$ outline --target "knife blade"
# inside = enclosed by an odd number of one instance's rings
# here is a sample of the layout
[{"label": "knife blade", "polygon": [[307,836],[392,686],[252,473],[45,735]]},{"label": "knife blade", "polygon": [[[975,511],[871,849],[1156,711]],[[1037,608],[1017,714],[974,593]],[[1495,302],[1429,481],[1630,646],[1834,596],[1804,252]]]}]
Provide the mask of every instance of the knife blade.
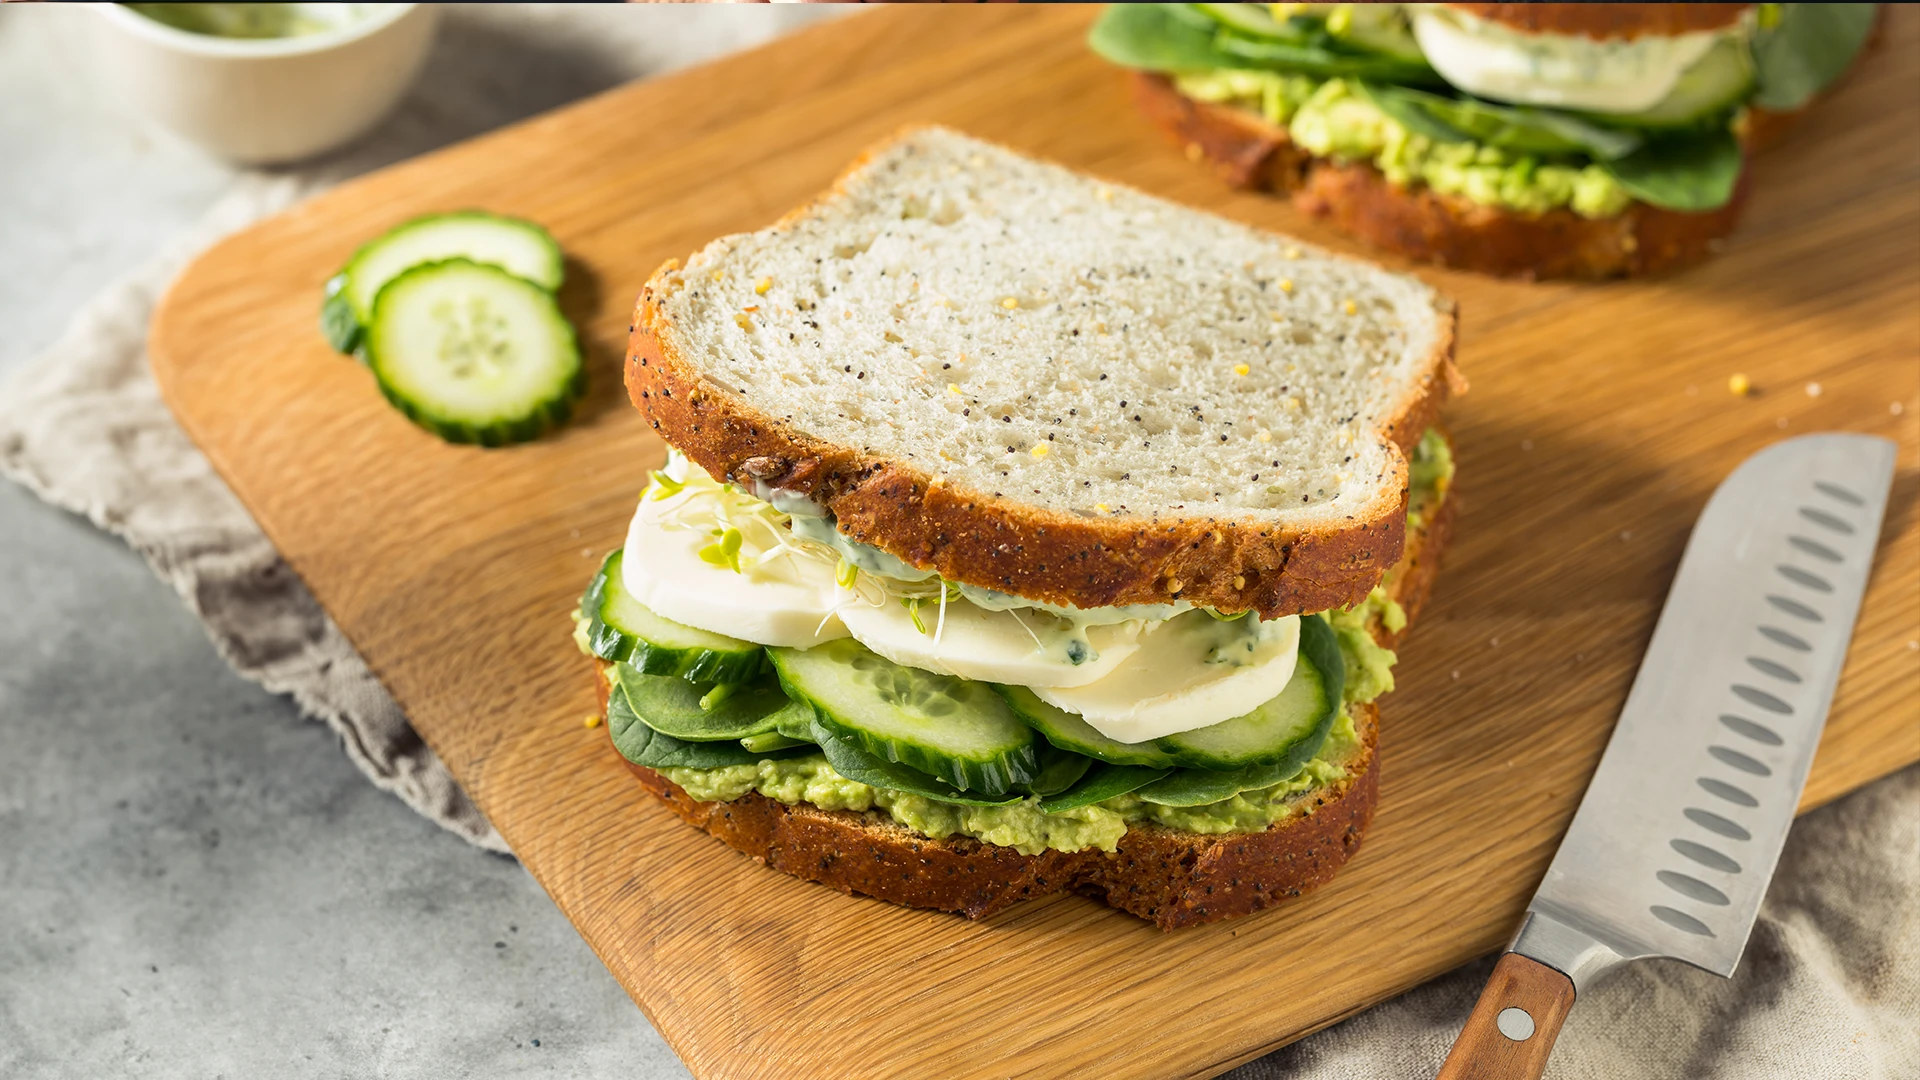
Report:
[{"label": "knife blade", "polygon": [[1726,977],[1735,971],[1790,828],[1837,684],[1868,579],[1894,470],[1895,444],[1882,438],[1835,433],[1799,437],[1770,446],[1746,460],[1715,490],[1692,532],[1647,650],[1602,759],[1528,911],[1440,1074],[1442,1080],[1539,1076],[1567,1008],[1601,974],[1629,960],[1669,956]]}]

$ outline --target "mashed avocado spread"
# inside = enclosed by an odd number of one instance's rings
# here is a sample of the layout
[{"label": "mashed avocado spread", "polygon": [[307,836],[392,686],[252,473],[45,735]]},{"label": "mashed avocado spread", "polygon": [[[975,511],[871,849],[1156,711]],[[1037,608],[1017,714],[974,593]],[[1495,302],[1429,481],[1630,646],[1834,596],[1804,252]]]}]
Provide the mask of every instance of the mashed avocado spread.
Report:
[{"label": "mashed avocado spread", "polygon": [[[1034,855],[1049,849],[1071,851],[1093,848],[1112,852],[1132,822],[1204,834],[1260,831],[1312,808],[1300,795],[1347,778],[1347,766],[1362,747],[1346,705],[1370,701],[1393,688],[1394,652],[1377,644],[1367,627],[1374,618],[1394,634],[1406,627],[1406,613],[1381,586],[1357,605],[1327,613],[1346,665],[1343,705],[1321,750],[1298,774],[1278,784],[1207,805],[1179,807],[1150,803],[1131,793],[1060,813],[1044,813],[1033,798],[1002,806],[963,806],[849,780],[836,773],[822,754],[815,753],[715,768],[664,767],[659,771],[698,801],[731,801],[753,792],[787,805],[807,803],[825,810],[881,811],[897,823],[933,838],[966,836]],[[1455,473],[1451,448],[1438,431],[1429,430],[1413,452],[1409,477],[1409,524],[1416,529],[1444,497]],[[575,641],[586,652],[585,619],[576,614]]]},{"label": "mashed avocado spread", "polygon": [[1319,754],[1292,778],[1270,788],[1244,792],[1229,799],[1204,806],[1176,807],[1147,803],[1131,793],[1085,807],[1050,814],[1040,810],[1036,799],[994,807],[961,806],[864,784],[839,777],[820,753],[712,769],[666,768],[660,772],[698,801],[732,801],[752,791],[789,806],[804,802],[827,810],[884,811],[897,823],[933,838],[963,835],[1033,855],[1049,849],[1072,851],[1094,848],[1113,852],[1131,822],[1150,822],[1170,828],[1204,834],[1259,831],[1308,809],[1294,796],[1346,778],[1346,763],[1361,746],[1350,718],[1343,709]]},{"label": "mashed avocado spread", "polygon": [[1423,527],[1450,487],[1455,470],[1452,447],[1436,429],[1429,429],[1415,448],[1409,464],[1409,506],[1408,525],[1411,530]]},{"label": "mashed avocado spread", "polygon": [[1250,70],[1225,69],[1179,75],[1174,82],[1181,93],[1196,100],[1235,105],[1259,112],[1272,123],[1286,127],[1293,142],[1317,156],[1370,163],[1397,186],[1424,184],[1440,194],[1459,195],[1476,203],[1533,213],[1565,207],[1587,218],[1610,217],[1623,211],[1633,198],[1607,171],[1591,163],[1546,161],[1469,141],[1442,143],[1408,131],[1342,80]]}]

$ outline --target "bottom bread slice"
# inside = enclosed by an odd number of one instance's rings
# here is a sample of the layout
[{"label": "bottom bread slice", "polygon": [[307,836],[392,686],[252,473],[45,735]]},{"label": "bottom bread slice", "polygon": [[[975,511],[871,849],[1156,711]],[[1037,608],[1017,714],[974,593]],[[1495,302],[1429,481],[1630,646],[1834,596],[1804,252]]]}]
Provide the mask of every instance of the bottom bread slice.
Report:
[{"label": "bottom bread slice", "polygon": [[1170,930],[1252,912],[1301,894],[1333,877],[1352,855],[1373,815],[1379,785],[1376,762],[1377,712],[1370,703],[1351,710],[1362,747],[1340,783],[1297,795],[1302,813],[1262,832],[1204,835],[1137,823],[1130,825],[1114,851],[1048,851],[1033,855],[966,837],[932,839],[897,824],[880,813],[822,809],[806,804],[789,805],[752,793],[730,802],[700,802],[656,771],[628,763],[642,784],[685,820],[769,867],[835,888],[900,904],[985,917],[1025,900],[1067,890],[1091,896]]}]

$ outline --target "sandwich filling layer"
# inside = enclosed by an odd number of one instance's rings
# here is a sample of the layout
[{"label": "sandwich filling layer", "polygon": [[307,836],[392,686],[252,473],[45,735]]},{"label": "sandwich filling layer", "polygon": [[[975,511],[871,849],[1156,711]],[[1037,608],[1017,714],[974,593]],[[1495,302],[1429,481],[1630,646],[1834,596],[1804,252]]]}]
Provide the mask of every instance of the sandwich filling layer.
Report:
[{"label": "sandwich filling layer", "polygon": [[1472,140],[1442,141],[1412,131],[1386,113],[1353,82],[1245,69],[1219,69],[1178,75],[1174,83],[1181,93],[1198,101],[1227,104],[1253,111],[1287,130],[1291,142],[1321,158],[1372,165],[1396,186],[1427,189],[1479,203],[1532,214],[1565,207],[1587,218],[1607,218],[1623,211],[1634,198],[1608,171],[1590,160],[1541,158]]},{"label": "sandwich filling layer", "polygon": [[1362,751],[1351,720],[1343,711],[1320,753],[1289,779],[1208,804],[1190,807],[1160,805],[1129,792],[1095,804],[1048,813],[1031,799],[1002,806],[979,807],[955,804],[848,780],[838,775],[821,754],[710,769],[666,768],[660,772],[698,801],[731,801],[753,792],[788,805],[806,803],[825,810],[880,811],[895,823],[935,839],[963,836],[1012,848],[1030,856],[1046,850],[1078,851],[1093,848],[1113,852],[1131,824],[1147,823],[1198,834],[1260,832],[1303,811],[1311,803],[1299,796],[1348,778],[1348,766]]},{"label": "sandwich filling layer", "polygon": [[[1399,631],[1405,618],[1384,584],[1353,608],[1265,621],[1250,613],[1231,618],[1185,604],[1071,610],[951,583],[840,536],[810,503],[721,484],[675,454],[645,491],[626,548],[613,556],[583,603],[577,632],[581,647],[607,664],[610,728],[622,755],[667,777],[698,801],[730,801],[754,792],[785,804],[877,813],[928,837],[966,836],[1022,851],[1114,849],[1130,824],[1146,823],[1197,833],[1260,831],[1312,806],[1308,793],[1345,779],[1361,749],[1348,708],[1391,689],[1394,654],[1375,642],[1369,623]],[[1445,439],[1430,431],[1413,455],[1408,515],[1416,527],[1436,512],[1452,478],[1452,459]]]}]

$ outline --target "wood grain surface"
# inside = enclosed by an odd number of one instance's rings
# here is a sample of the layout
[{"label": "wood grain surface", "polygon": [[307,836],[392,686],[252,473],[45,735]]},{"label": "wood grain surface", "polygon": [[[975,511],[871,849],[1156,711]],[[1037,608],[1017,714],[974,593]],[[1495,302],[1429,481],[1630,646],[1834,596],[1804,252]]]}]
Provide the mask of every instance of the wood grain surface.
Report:
[{"label": "wood grain surface", "polygon": [[[1672,280],[1599,286],[1513,283],[1417,269],[1462,303],[1460,363],[1475,387],[1452,411],[1464,512],[1431,608],[1403,647],[1398,691],[1384,700],[1381,811],[1358,857],[1332,885],[1275,911],[1171,935],[1078,897],[1041,901],[981,923],[848,897],[757,867],[649,800],[583,718],[594,710],[593,679],[569,639],[568,613],[604,551],[618,544],[646,472],[663,454],[618,385],[629,306],[649,271],[723,233],[760,227],[813,194],[868,142],[907,122],[938,121],[1238,219],[1354,250],[1275,200],[1223,190],[1133,115],[1123,77],[1083,51],[1086,8],[901,7],[853,17],[672,78],[640,83],[359,180],[226,240],[185,271],[154,317],[151,356],[163,393],[180,419],[475,800],[698,1077],[1211,1076],[1501,945],[1543,872],[1610,732],[1694,518],[1717,482],[1744,456],[1788,434],[1839,428],[1900,438],[1900,469],[1878,565],[1804,803],[1813,807],[1920,757],[1913,692],[1920,683],[1920,432],[1920,10],[1897,10],[1884,48],[1788,140],[1757,163],[1750,217],[1718,260]],[[329,352],[316,327],[321,284],[357,244],[412,214],[472,205],[527,216],[549,225],[572,258],[561,301],[582,332],[594,385],[577,421],[541,443],[494,452],[441,444],[385,406],[362,368]],[[1735,398],[1726,381],[1746,373],[1759,393]]]}]

